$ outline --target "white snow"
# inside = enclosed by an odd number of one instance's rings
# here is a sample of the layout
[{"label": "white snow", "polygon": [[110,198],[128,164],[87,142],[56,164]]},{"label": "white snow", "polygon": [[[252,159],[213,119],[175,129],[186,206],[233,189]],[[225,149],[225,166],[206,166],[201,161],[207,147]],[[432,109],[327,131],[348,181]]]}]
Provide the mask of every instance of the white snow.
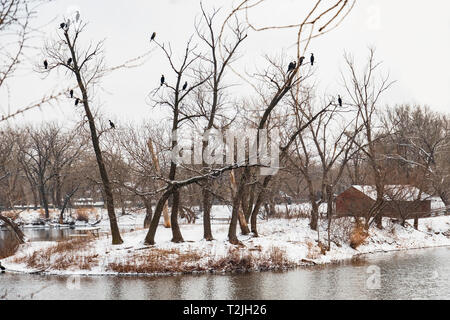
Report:
[{"label": "white snow", "polygon": [[[388,201],[394,200],[413,201],[417,200],[420,194],[420,200],[429,200],[433,197],[425,193],[420,191],[417,187],[406,185],[386,185],[384,199]],[[361,185],[353,185],[352,188],[356,189],[370,198],[376,202],[377,196],[377,191],[375,186]]]},{"label": "white snow", "polygon": [[[405,227],[393,223],[388,219],[384,220],[385,230],[379,230],[373,227],[369,231],[370,235],[364,244],[353,250],[349,244],[349,234],[352,225],[349,218],[336,219],[333,229],[333,240],[330,251],[323,255],[317,243],[318,232],[310,230],[308,219],[271,219],[267,221],[259,221],[259,237],[245,236],[238,237],[244,246],[239,248],[240,253],[250,253],[257,256],[267,255],[275,248],[283,252],[290,264],[297,266],[308,264],[326,264],[349,259],[362,254],[443,246],[450,246],[450,217],[444,216],[420,220],[419,230],[415,230],[411,225],[412,221]],[[181,254],[196,252],[203,258],[196,261],[197,266],[205,267],[212,261],[218,260],[227,256],[230,248],[237,248],[227,242],[228,224],[222,221],[214,223],[212,227],[215,240],[210,242],[203,240],[203,226],[199,220],[194,224],[181,224],[181,230],[186,243],[176,244],[171,242],[172,234],[170,229],[166,229],[160,224],[156,236],[156,245],[151,247],[144,246],[144,240],[147,230],[142,230],[143,213],[130,216],[120,217],[119,221],[121,229],[125,226],[134,226],[136,231],[123,233],[124,244],[117,246],[111,245],[111,237],[102,237],[93,241],[80,255],[93,255],[97,257],[90,270],[81,270],[74,267],[69,270],[54,270],[51,266],[43,270],[32,270],[24,264],[14,263],[14,260],[54,246],[56,242],[33,242],[23,245],[15,255],[2,261],[3,265],[12,271],[23,272],[31,272],[40,271],[47,274],[70,274],[97,275],[118,274],[111,271],[108,266],[111,262],[121,263],[137,254],[143,254],[152,250],[176,250]],[[228,217],[229,208],[225,206],[214,206],[213,215],[219,217]],[[326,220],[320,228],[321,243],[326,243]],[[108,220],[103,220],[101,224],[106,226]],[[169,257],[162,257],[162,262]]]}]

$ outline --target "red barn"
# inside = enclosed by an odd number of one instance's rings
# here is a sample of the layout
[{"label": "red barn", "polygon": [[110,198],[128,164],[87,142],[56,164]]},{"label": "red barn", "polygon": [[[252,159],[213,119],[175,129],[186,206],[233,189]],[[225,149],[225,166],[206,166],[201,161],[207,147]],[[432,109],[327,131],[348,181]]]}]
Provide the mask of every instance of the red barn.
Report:
[{"label": "red barn", "polygon": [[[416,187],[405,185],[391,185],[385,187],[384,202],[381,211],[382,216],[387,217],[408,219],[415,216],[424,217],[431,215],[431,196],[422,192]],[[348,216],[365,217],[376,201],[377,197],[377,192],[375,186],[362,186],[354,185],[336,197],[336,214],[339,216]]]}]

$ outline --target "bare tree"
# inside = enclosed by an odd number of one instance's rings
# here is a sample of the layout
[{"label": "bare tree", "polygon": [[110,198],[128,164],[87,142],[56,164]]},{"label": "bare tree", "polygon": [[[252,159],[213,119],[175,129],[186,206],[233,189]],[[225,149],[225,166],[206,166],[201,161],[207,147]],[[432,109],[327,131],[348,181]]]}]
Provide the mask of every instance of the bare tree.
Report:
[{"label": "bare tree", "polygon": [[91,104],[93,100],[94,90],[99,81],[109,70],[105,68],[103,61],[103,42],[92,43],[85,49],[79,46],[78,42],[85,29],[85,25],[69,21],[64,23],[59,39],[46,45],[45,54],[48,59],[48,70],[41,70],[44,72],[48,72],[54,69],[61,68],[67,71],[70,76],[74,77],[76,82],[78,91],[81,95],[74,94],[74,100],[76,105],[81,104],[88,122],[91,138],[103,187],[112,236],[112,243],[116,245],[123,243],[118,226],[114,206],[114,201],[112,189],[108,174],[103,157],[98,133],[94,115],[92,111]]},{"label": "bare tree", "polygon": [[392,146],[392,151],[386,154],[388,160],[396,161],[399,167],[406,179],[411,178],[416,180],[415,177],[419,173],[427,182],[433,194],[438,195],[446,206],[450,205],[449,194],[450,179],[448,161],[447,161],[450,150],[449,122],[446,116],[431,111],[429,108],[416,106],[417,107],[400,106],[387,110],[385,118],[383,122],[386,128],[391,128],[392,132],[389,136],[389,142]]},{"label": "bare tree", "polygon": [[[293,29],[297,30],[297,34],[295,42],[297,49],[297,57],[293,66],[286,74],[285,67],[271,63],[278,72],[270,77],[268,73],[263,74],[267,79],[267,82],[272,86],[270,97],[266,101],[256,126],[260,130],[267,128],[269,118],[275,109],[290,91],[293,88],[300,88],[303,78],[300,69],[306,65],[304,55],[312,39],[321,35],[330,30],[325,30],[335,22],[340,23],[339,19],[345,17],[347,13],[351,10],[354,4],[348,1],[338,1],[334,4],[317,1],[314,6],[299,23],[294,25],[256,27],[248,18],[250,9],[255,8],[265,0],[256,2],[244,0],[233,10],[228,19],[230,19],[239,12],[244,11],[247,18],[247,23],[251,29],[258,32],[260,31],[282,29]],[[236,228],[238,217],[239,208],[233,208],[233,212],[229,232],[229,241],[232,243],[239,243],[236,234]],[[257,199],[251,217],[253,234],[257,237],[256,222],[260,206],[262,203],[263,193],[260,192],[260,196]],[[240,181],[239,186],[239,190],[236,194],[241,199],[233,199],[233,205],[241,206],[242,201],[242,196],[247,193],[243,190],[248,187],[244,181]],[[250,171],[246,168],[246,172],[241,175],[241,180],[247,179],[250,175]],[[271,179],[270,177],[265,177],[263,184],[263,189],[267,187]],[[317,33],[315,32],[315,25],[322,24]],[[258,131],[257,143],[258,147],[260,143],[260,131]],[[301,94],[301,90],[297,90],[297,94]]]},{"label": "bare tree", "polygon": [[[224,104],[224,98],[226,86],[223,84],[226,72],[229,67],[235,60],[238,48],[247,37],[246,28],[237,22],[232,31],[234,39],[231,43],[227,44],[220,43],[218,28],[215,22],[219,10],[214,10],[211,14],[207,14],[201,3],[202,19],[196,26],[197,35],[207,46],[209,50],[209,54],[202,57],[203,60],[210,68],[203,77],[209,79],[204,87],[199,88],[198,99],[199,101],[197,114],[203,117],[206,122],[206,126],[204,126],[204,134],[207,134],[212,128],[217,128],[216,121],[221,115],[221,110]],[[211,228],[211,220],[210,216],[212,204],[212,194],[209,190],[213,187],[210,183],[206,182],[202,191],[204,238],[209,241],[213,240]],[[203,144],[203,150],[208,149],[209,139],[204,139]],[[209,166],[203,161],[204,172],[208,172]],[[202,25],[207,29],[203,32]],[[218,51],[222,48],[222,52]]]},{"label": "bare tree", "polygon": [[26,130],[27,138],[24,144],[20,146],[20,159],[24,168],[28,171],[32,180],[36,183],[39,193],[42,207],[45,211],[45,218],[50,219],[49,208],[49,183],[54,177],[54,173],[52,170],[52,153],[55,149],[56,141],[61,133],[60,129],[54,124],[50,124],[37,130],[29,126]]},{"label": "bare tree", "polygon": [[[167,49],[165,45],[154,41],[164,53],[175,76],[175,80],[173,84],[169,82],[168,78],[162,77],[160,86],[154,90],[154,94],[160,92],[160,98],[156,101],[156,105],[170,107],[172,112],[172,123],[171,127],[173,135],[173,139],[171,149],[175,150],[178,143],[176,137],[184,123],[198,116],[192,114],[189,104],[189,94],[208,81],[209,77],[201,78],[196,82],[187,87],[184,86],[188,73],[195,62],[201,58],[195,51],[197,47],[192,44],[192,36],[187,44],[178,67],[176,62],[170,44]],[[172,241],[176,243],[184,242],[178,222],[178,215],[180,196],[178,187],[175,185],[166,192],[160,199],[156,207],[146,240],[147,243],[154,243],[154,238],[161,214],[167,200],[172,196],[171,226],[173,235]],[[177,173],[178,164],[171,160],[169,173],[168,177],[169,181],[174,181]]]},{"label": "bare tree", "polygon": [[381,130],[377,127],[379,102],[382,95],[392,86],[394,82],[390,81],[387,75],[377,79],[377,72],[381,64],[375,60],[375,49],[370,49],[368,61],[363,71],[359,75],[352,57],[346,55],[346,62],[349,74],[347,77],[343,75],[343,79],[350,103],[354,105],[358,110],[363,126],[363,131],[364,137],[363,141],[355,141],[355,142],[364,155],[371,169],[372,178],[376,188],[377,194],[377,198],[374,204],[369,210],[367,215],[368,219],[366,227],[376,222],[378,228],[382,228],[382,221],[381,210],[384,205],[384,183],[386,173],[380,160],[380,153],[377,148],[378,142],[382,136]]},{"label": "bare tree", "polygon": [[[38,28],[32,25],[32,21],[36,16],[37,9],[48,1],[44,0],[2,0],[0,3],[0,94],[7,94],[9,99],[9,92],[3,92],[3,90],[8,91],[8,83],[16,74],[18,70],[25,69],[27,58],[24,51],[32,49],[30,45],[30,40],[36,35]],[[13,106],[9,103],[3,104],[0,100],[0,123],[13,118],[26,112],[33,109],[39,108],[57,101],[63,94],[63,92],[46,94],[40,99],[23,106]]]}]

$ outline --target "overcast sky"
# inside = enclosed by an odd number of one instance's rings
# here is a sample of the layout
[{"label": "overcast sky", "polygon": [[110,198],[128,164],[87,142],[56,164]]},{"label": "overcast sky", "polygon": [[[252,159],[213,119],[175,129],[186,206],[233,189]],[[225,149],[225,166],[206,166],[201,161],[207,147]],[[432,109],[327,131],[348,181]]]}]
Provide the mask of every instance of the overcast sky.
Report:
[{"label": "overcast sky", "polygon": [[[446,0],[359,0],[353,11],[339,28],[312,43],[309,51],[315,53],[317,61],[316,74],[320,88],[331,93],[341,93],[340,71],[344,69],[343,56],[344,52],[352,53],[359,62],[368,55],[368,47],[376,47],[378,60],[383,61],[383,70],[390,73],[391,79],[398,81],[385,98],[383,102],[393,105],[403,103],[428,104],[432,109],[447,112],[450,108],[450,1]],[[152,32],[157,31],[159,41],[171,42],[175,50],[181,50],[189,37],[194,31],[193,22],[199,13],[199,0],[127,0],[56,0],[40,9],[36,25],[44,25],[56,18],[55,22],[42,28],[43,34],[37,41],[37,45],[54,36],[60,19],[75,9],[80,11],[83,21],[89,22],[87,38],[95,40],[106,39],[106,56],[108,64],[115,65],[146,51],[150,48],[149,39]],[[130,120],[139,121],[145,118],[157,118],[158,114],[145,102],[148,92],[158,85],[160,74],[170,74],[160,52],[154,51],[144,65],[136,69],[119,71],[105,79],[102,85],[103,89],[98,95],[102,111],[110,118],[123,121]],[[249,37],[241,51],[241,65],[250,72],[264,67],[263,54],[295,54],[291,47],[295,38],[295,32],[281,32],[249,33]],[[10,84],[10,103],[12,107],[23,105],[38,98],[53,87],[58,78],[66,86],[71,84],[63,81],[64,73],[45,79],[23,70]],[[308,11],[310,0],[267,0],[267,4],[251,16],[257,25],[294,23]],[[41,121],[51,119],[79,119],[73,111],[73,101],[59,106],[29,113],[16,121]],[[224,7],[224,12],[231,7],[232,0],[203,0],[206,7]],[[4,92],[0,94],[1,106],[5,105],[6,97]],[[43,57],[38,55],[34,59],[39,62]]]}]

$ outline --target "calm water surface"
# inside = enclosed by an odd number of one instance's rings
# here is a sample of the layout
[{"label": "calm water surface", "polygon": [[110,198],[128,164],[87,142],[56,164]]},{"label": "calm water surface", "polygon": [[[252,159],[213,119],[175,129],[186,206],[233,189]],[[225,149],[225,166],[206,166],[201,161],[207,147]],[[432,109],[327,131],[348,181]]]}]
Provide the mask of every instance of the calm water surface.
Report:
[{"label": "calm water surface", "polygon": [[[439,248],[373,255],[361,261],[323,267],[303,268],[281,273],[263,273],[161,277],[67,277],[28,275],[9,273],[0,274],[0,297],[6,290],[8,299],[167,299],[192,299],[196,300],[215,299],[237,300],[242,299],[376,299],[450,299],[450,248]],[[379,286],[376,286],[378,277],[372,273],[374,269],[380,271]],[[368,285],[374,284],[378,289],[368,289]],[[37,233],[35,239],[42,239]],[[64,233],[70,230],[57,230]]]}]

